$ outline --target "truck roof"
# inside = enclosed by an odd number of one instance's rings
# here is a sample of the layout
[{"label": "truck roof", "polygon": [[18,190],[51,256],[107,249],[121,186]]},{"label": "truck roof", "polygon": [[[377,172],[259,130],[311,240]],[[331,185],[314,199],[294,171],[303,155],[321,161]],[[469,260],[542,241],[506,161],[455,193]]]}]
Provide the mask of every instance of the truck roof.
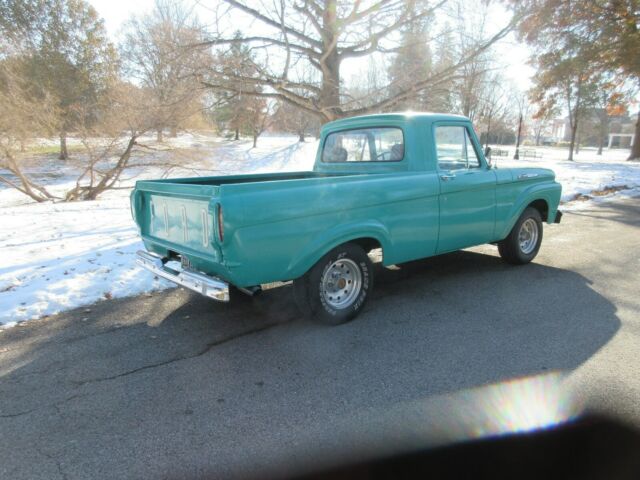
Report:
[{"label": "truck roof", "polygon": [[388,122],[425,120],[434,121],[459,120],[463,120],[470,121],[467,117],[461,115],[441,113],[425,112],[410,112],[397,112],[359,116],[336,120],[323,125],[322,130],[334,130],[346,127],[370,126],[374,123],[378,122],[383,125]]}]

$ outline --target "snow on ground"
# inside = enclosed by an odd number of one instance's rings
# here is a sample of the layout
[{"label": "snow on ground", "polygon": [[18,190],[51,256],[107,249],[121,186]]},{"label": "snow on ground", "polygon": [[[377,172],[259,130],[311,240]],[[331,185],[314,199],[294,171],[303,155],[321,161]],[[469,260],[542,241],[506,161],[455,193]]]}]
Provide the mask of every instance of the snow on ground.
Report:
[{"label": "snow on ground", "polygon": [[[0,186],[0,328],[14,325],[18,322],[90,304],[101,299],[130,296],[171,286],[169,282],[154,277],[136,265],[134,254],[143,247],[130,214],[129,189],[110,191],[97,201],[35,204],[18,192]],[[287,171],[310,170],[318,143],[312,140],[300,145],[294,137],[260,137],[257,149],[253,149],[250,141],[235,142],[199,135],[184,135],[166,142],[176,150],[166,151],[166,156],[177,157],[186,163],[184,168],[171,170],[171,176],[218,175],[246,172]],[[72,185],[71,169],[39,165],[30,171],[37,176],[50,178],[52,191],[60,192]],[[123,186],[130,185],[137,179],[159,177],[164,173],[161,167],[136,172]]]},{"label": "snow on ground", "polygon": [[[506,149],[509,153],[509,157],[494,157],[494,162],[499,168],[516,167],[535,167],[550,168],[556,173],[556,177],[563,187],[562,197],[563,209],[575,209],[587,207],[590,202],[580,201],[573,201],[578,194],[591,196],[593,201],[606,201],[624,196],[640,195],[640,163],[626,161],[630,151],[620,149],[604,150],[601,156],[597,155],[596,149],[590,148],[581,150],[578,154],[574,155],[574,162],[567,161],[568,149],[545,147],[522,147],[521,151],[533,150],[542,155],[542,158],[521,157],[520,160],[512,160],[515,148],[511,147]],[[590,195],[594,191],[599,191],[607,188],[624,186],[628,187],[616,193],[605,196]]]},{"label": "snow on ground", "polygon": [[[98,200],[89,202],[36,204],[17,192],[0,186],[0,327],[93,303],[102,299],[130,296],[171,286],[169,282],[159,280],[135,265],[134,254],[142,246],[130,214],[128,189],[110,191]],[[309,170],[313,164],[317,142],[312,140],[300,145],[295,137],[265,136],[260,138],[256,149],[251,148],[251,141],[235,142],[202,134],[185,134],[164,144],[166,151],[152,151],[151,158],[159,165],[155,167],[133,170],[122,183],[123,187],[131,186],[136,179],[171,176],[220,175],[244,172],[292,171]],[[513,166],[534,166],[552,168],[563,185],[563,201],[570,201],[577,193],[587,194],[593,190],[625,185],[630,188],[617,194],[640,194],[640,163],[625,162],[628,151],[620,150],[605,151],[601,158],[592,150],[584,150],[576,156],[577,162],[566,162],[566,149],[536,148],[544,156],[539,159],[510,160],[514,153],[511,146],[508,158],[496,157],[498,168]],[[29,172],[47,183],[53,191],[60,192],[71,185],[73,172],[79,167],[71,162],[62,167],[54,159],[34,163]],[[563,209],[586,205],[590,202],[571,202],[564,205]],[[166,172],[168,162],[180,164]],[[146,143],[154,144],[152,139],[142,139]]]}]

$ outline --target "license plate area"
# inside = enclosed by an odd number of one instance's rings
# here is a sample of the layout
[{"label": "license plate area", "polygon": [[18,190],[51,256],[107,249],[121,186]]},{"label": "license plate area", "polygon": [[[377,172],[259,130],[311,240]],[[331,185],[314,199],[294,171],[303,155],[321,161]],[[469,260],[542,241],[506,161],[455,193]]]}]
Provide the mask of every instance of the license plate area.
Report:
[{"label": "license plate area", "polygon": [[187,256],[170,250],[164,266],[174,271],[179,272],[185,270],[194,270],[190,260]]},{"label": "license plate area", "polygon": [[190,261],[188,257],[184,255],[180,255],[180,263],[183,270],[191,270],[192,268],[191,262]]}]

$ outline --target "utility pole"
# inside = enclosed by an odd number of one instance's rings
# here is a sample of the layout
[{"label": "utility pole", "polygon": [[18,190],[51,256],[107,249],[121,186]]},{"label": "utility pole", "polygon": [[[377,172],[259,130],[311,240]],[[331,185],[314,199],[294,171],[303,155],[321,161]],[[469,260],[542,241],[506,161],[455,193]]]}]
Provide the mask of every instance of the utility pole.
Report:
[{"label": "utility pole", "polygon": [[517,140],[515,153],[513,158],[516,160],[519,160],[519,149],[521,136],[521,132],[523,119],[523,115],[522,110],[521,110],[519,118],[519,124],[517,136]]}]

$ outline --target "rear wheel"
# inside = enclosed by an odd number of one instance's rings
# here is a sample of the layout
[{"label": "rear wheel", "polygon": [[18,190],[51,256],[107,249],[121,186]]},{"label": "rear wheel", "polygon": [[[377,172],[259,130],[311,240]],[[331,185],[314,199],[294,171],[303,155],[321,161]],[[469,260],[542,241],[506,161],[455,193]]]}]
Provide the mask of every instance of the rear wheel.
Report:
[{"label": "rear wheel", "polygon": [[531,262],[537,254],[541,245],[543,234],[543,229],[541,216],[538,210],[532,207],[527,207],[518,220],[507,237],[498,243],[499,252],[502,258],[507,262],[513,264],[525,264]]},{"label": "rear wheel", "polygon": [[342,324],[352,319],[363,309],[372,287],[373,275],[371,262],[365,251],[358,245],[347,243],[334,249],[327,254],[302,277],[294,281],[294,293],[297,305],[306,316],[319,323],[334,325]]}]

